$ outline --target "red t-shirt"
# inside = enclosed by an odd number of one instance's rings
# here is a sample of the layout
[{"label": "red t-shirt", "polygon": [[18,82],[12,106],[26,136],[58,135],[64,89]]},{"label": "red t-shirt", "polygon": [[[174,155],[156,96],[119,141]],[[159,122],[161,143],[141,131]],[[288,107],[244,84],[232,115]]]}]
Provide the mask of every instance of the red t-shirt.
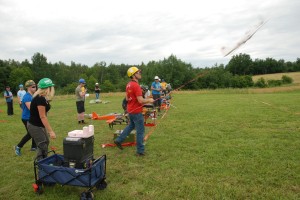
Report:
[{"label": "red t-shirt", "polygon": [[128,100],[127,107],[127,112],[130,114],[134,114],[141,113],[142,111],[142,104],[139,103],[137,99],[138,96],[142,96],[142,91],[140,85],[135,81],[131,81],[127,84],[126,88],[127,102]]}]

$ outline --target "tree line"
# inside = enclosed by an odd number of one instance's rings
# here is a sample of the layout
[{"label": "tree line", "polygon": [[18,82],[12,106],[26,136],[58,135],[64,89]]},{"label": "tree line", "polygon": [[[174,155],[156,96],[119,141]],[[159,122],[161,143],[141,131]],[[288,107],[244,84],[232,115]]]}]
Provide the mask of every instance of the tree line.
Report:
[{"label": "tree line", "polygon": [[[195,68],[191,64],[178,59],[175,55],[171,55],[167,58],[157,61],[151,61],[146,64],[142,63],[135,66],[142,70],[143,77],[141,84],[150,86],[153,81],[154,76],[158,76],[163,79],[173,87],[173,89],[179,88],[189,90],[194,90],[208,88],[214,89],[217,88],[242,88],[256,86],[252,79],[253,75],[300,71],[300,58],[297,58],[295,62],[286,62],[282,59],[278,60],[271,58],[252,60],[250,56],[246,54],[232,55],[232,57],[227,65],[221,64],[215,64],[214,66],[202,68],[199,67]],[[93,92],[95,83],[98,82],[102,92],[123,92],[128,81],[127,69],[133,65],[122,64],[118,65],[111,63],[108,65],[103,61],[95,63],[93,66],[89,66],[72,62],[69,66],[62,62],[58,62],[54,63],[48,62],[46,56],[40,53],[36,53],[31,57],[31,62],[27,59],[21,62],[13,60],[0,60],[0,87],[4,89],[6,85],[9,85],[14,93],[18,90],[18,84],[24,84],[26,80],[33,79],[36,83],[41,79],[45,77],[52,79],[56,86],[56,91],[60,94],[73,94],[80,78],[84,78],[87,83],[88,90]]]}]

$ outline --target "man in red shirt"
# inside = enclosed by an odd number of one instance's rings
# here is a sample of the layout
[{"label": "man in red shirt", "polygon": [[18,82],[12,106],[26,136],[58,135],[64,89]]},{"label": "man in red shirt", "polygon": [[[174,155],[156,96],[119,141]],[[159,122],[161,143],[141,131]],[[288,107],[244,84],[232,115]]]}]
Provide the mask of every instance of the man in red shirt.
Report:
[{"label": "man in red shirt", "polygon": [[123,148],[121,144],[130,133],[133,129],[136,129],[136,136],[137,156],[144,156],[144,134],[145,130],[144,123],[144,118],[142,114],[143,104],[152,103],[155,101],[151,98],[144,99],[142,95],[142,91],[140,86],[138,82],[141,78],[141,72],[138,68],[133,66],[128,69],[127,74],[130,79],[131,77],[131,81],[127,84],[126,89],[127,111],[129,115],[129,119],[130,121],[128,125],[123,131],[118,138],[116,138],[114,142],[117,146],[118,148],[122,150]]}]

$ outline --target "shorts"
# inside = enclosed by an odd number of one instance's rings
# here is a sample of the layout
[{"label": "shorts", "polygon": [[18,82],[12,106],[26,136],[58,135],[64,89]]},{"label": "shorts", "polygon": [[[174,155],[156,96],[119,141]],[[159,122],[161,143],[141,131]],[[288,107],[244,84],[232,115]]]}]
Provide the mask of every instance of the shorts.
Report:
[{"label": "shorts", "polygon": [[85,112],[84,101],[77,101],[76,104],[77,109],[77,113],[81,113]]}]

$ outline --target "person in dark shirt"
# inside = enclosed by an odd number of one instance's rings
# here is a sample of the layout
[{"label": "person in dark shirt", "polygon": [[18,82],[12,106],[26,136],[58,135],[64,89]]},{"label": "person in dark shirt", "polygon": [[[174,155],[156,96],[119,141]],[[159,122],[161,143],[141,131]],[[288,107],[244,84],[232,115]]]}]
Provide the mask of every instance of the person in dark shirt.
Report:
[{"label": "person in dark shirt", "polygon": [[[99,83],[96,83],[95,86],[95,92],[96,100],[99,100],[100,96],[100,90],[101,90],[99,86]],[[96,101],[96,103],[97,103],[97,102]]]},{"label": "person in dark shirt", "polygon": [[40,160],[47,157],[48,152],[49,138],[54,139],[56,138],[56,135],[49,123],[47,116],[47,112],[49,111],[51,107],[49,101],[51,101],[55,93],[52,80],[48,78],[44,78],[39,81],[38,86],[38,90],[33,94],[33,98],[31,102],[30,109],[30,117],[29,121],[27,125],[28,130],[31,136],[34,140],[37,146],[36,156],[37,160]]},{"label": "person in dark shirt", "polygon": [[6,101],[7,105],[7,115],[10,116],[14,115],[13,104],[13,95],[11,91],[10,90],[10,86],[6,86],[4,94],[4,97]]}]

